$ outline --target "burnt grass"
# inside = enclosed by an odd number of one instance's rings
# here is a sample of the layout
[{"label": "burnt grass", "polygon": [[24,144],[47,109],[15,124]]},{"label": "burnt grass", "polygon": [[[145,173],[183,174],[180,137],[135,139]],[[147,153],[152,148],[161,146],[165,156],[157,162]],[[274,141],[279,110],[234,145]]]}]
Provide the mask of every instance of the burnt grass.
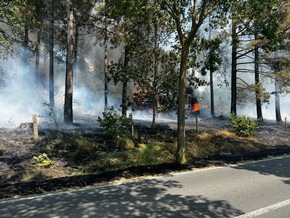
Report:
[{"label": "burnt grass", "polygon": [[[88,186],[105,184],[120,180],[129,180],[147,176],[168,174],[173,172],[186,171],[198,168],[203,168],[213,166],[225,166],[229,164],[235,164],[247,161],[264,159],[270,157],[286,155],[290,154],[290,144],[289,133],[284,127],[284,123],[264,122],[256,134],[258,138],[261,138],[258,143],[261,149],[253,151],[247,152],[242,151],[238,152],[217,152],[207,157],[192,157],[186,165],[180,165],[174,162],[142,166],[129,166],[114,170],[100,170],[96,173],[87,173],[83,175],[63,176],[59,176],[56,178],[37,177],[27,182],[20,181],[18,177],[21,175],[21,171],[25,166],[25,161],[31,161],[32,157],[45,151],[44,148],[49,141],[51,137],[55,137],[58,131],[52,130],[40,130],[40,140],[36,146],[33,142],[31,124],[24,127],[19,127],[12,130],[0,129],[0,194],[0,199],[14,198],[65,190],[82,188]],[[139,135],[135,142],[152,138],[158,138],[161,134],[165,138],[171,139],[176,137],[177,133],[175,128],[176,124],[168,123],[157,124],[154,128],[148,123],[140,122],[136,122],[135,127]],[[104,134],[100,128],[90,129],[89,133],[80,128],[66,134],[90,134],[100,143],[106,141],[105,145],[103,149],[107,152],[113,152],[115,148],[110,148],[110,140],[108,136]],[[200,132],[211,131],[216,131],[219,129],[226,129],[230,128],[228,120],[217,118],[211,118],[208,122],[200,123]],[[85,160],[68,159],[65,165],[73,165],[84,164]],[[55,153],[55,158],[58,159],[69,154],[70,151],[61,150],[64,148],[59,148],[59,154]],[[189,136],[187,140],[195,140],[191,137],[191,133],[196,132],[194,129],[194,123],[186,130]],[[237,142],[231,139],[219,137],[216,142],[221,144],[226,141],[232,143]],[[15,173],[9,177],[9,173],[16,169],[16,165],[19,175]],[[62,165],[55,166],[56,171],[58,167],[66,167]]]}]

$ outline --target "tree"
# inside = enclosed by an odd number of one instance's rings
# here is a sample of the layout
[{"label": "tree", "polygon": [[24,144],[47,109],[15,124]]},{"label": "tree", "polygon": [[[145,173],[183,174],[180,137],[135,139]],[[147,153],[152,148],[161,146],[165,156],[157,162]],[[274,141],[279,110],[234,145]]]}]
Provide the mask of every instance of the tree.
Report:
[{"label": "tree", "polygon": [[230,0],[226,2],[222,1],[206,1],[208,0],[200,1],[196,0],[192,1],[180,1],[158,0],[158,1],[163,9],[168,12],[174,21],[176,29],[178,39],[180,44],[181,50],[180,61],[179,78],[179,82],[178,107],[177,142],[176,162],[182,164],[186,163],[185,148],[185,95],[186,75],[188,59],[191,45],[197,35],[198,31],[204,22],[207,17],[214,12],[216,12],[214,22],[222,21],[220,19],[226,15],[224,14],[228,8]]},{"label": "tree", "polygon": [[127,110],[131,103],[129,100],[127,91],[129,82],[134,76],[134,71],[133,57],[137,53],[139,48],[143,46],[142,44],[144,37],[142,34],[142,27],[146,28],[147,23],[149,22],[147,14],[143,13],[146,8],[148,0],[138,1],[126,1],[106,0],[108,16],[107,18],[113,20],[111,28],[115,33],[111,37],[111,42],[118,46],[122,47],[123,50],[123,54],[119,61],[120,62],[110,66],[110,74],[113,79],[115,84],[122,82],[122,96],[121,105],[122,113],[125,117],[127,114]]},{"label": "tree", "polygon": [[[236,108],[237,100],[242,100],[237,98],[237,91],[244,92],[249,91],[249,90],[255,93],[255,98],[257,115],[257,119],[261,120],[263,119],[262,112],[262,103],[267,101],[267,95],[264,91],[263,85],[260,80],[261,73],[260,71],[262,64],[260,58],[262,53],[266,51],[271,47],[278,44],[280,40],[278,40],[277,35],[272,34],[277,31],[277,23],[273,16],[275,13],[276,3],[273,1],[267,1],[251,0],[249,1],[237,1],[232,8],[232,92],[231,113],[236,114]],[[254,84],[250,84],[237,75],[238,72],[249,73],[254,73]],[[253,70],[250,70],[249,65],[253,66]],[[238,78],[241,83],[236,83]],[[243,11],[243,13],[239,12]]]},{"label": "tree", "polygon": [[50,4],[49,25],[49,66],[49,102],[50,106],[53,111],[55,110],[54,89],[54,22],[55,16],[54,18],[55,5],[54,0],[50,0]]},{"label": "tree", "polygon": [[77,38],[76,40],[77,35],[76,31],[78,26],[81,22],[79,21],[85,22],[88,18],[88,13],[90,13],[92,8],[92,4],[90,0],[82,2],[75,1],[71,0],[66,0],[67,18],[67,30],[66,34],[67,38],[66,47],[66,70],[65,91],[64,114],[64,123],[69,124],[73,124],[73,89],[74,67],[76,59],[77,50]]},{"label": "tree", "polygon": [[108,108],[108,35],[107,30],[108,26],[107,17],[106,0],[104,0],[105,13],[104,14],[104,111],[106,112]]},{"label": "tree", "polygon": [[274,2],[274,13],[271,13],[271,17],[277,22],[272,23],[272,31],[269,32],[272,40],[269,40],[269,46],[267,46],[267,54],[265,55],[266,59],[265,58],[266,65],[270,66],[273,71],[272,73],[268,73],[267,75],[274,80],[275,91],[273,92],[275,95],[275,113],[277,123],[282,121],[280,106],[280,93],[290,93],[290,63],[289,56],[290,52],[289,47],[290,31],[290,2],[287,0],[278,0]]},{"label": "tree", "polygon": [[23,35],[23,24],[22,15],[23,14],[19,13],[18,14],[20,1],[1,1],[0,4],[0,42],[1,52],[5,57],[6,55],[11,53],[11,47],[15,42],[19,43],[23,43],[23,39],[22,41],[21,38]]},{"label": "tree", "polygon": [[233,19],[232,22],[232,32],[231,36],[232,40],[232,48],[231,59],[232,57],[231,66],[231,110],[231,114],[237,114],[237,107],[236,109],[237,103],[237,52],[238,44],[237,29],[236,20]]},{"label": "tree", "polygon": [[67,124],[72,124],[73,120],[73,74],[75,55],[74,51],[75,41],[75,9],[73,4],[68,0],[67,5],[67,21],[68,19],[67,28],[67,45],[66,66],[66,72],[65,93],[64,114],[64,122]]}]

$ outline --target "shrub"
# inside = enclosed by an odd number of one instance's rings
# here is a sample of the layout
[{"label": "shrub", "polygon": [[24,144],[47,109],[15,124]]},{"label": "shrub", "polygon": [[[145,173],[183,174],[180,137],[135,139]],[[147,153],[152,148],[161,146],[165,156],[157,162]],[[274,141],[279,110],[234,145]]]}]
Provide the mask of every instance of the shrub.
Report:
[{"label": "shrub", "polygon": [[44,153],[38,156],[34,156],[33,159],[36,163],[34,164],[39,167],[48,167],[54,164],[54,162],[48,157],[46,153]]},{"label": "shrub", "polygon": [[128,144],[129,148],[131,143],[126,139],[130,139],[131,133],[130,129],[131,129],[133,121],[131,116],[128,118],[125,116],[118,114],[114,109],[114,107],[110,107],[108,111],[107,112],[103,112],[103,117],[104,118],[98,117],[97,121],[101,124],[99,125],[105,129],[105,133],[113,137],[113,139],[117,145],[123,147],[127,147]]},{"label": "shrub", "polygon": [[235,133],[239,136],[246,137],[254,135],[259,127],[257,121],[253,120],[248,117],[242,116],[237,116],[232,114],[230,117],[232,127]]}]

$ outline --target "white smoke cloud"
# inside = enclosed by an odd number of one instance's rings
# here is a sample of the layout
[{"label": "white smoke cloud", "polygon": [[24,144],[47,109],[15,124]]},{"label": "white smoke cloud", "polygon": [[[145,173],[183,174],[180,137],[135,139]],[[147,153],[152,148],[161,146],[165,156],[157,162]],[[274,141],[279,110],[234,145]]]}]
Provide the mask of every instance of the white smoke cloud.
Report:
[{"label": "white smoke cloud", "polygon": [[9,120],[11,125],[13,124],[17,125],[22,122],[31,122],[32,118],[32,114],[37,113],[41,113],[43,109],[41,105],[45,91],[46,90],[37,90],[33,75],[33,71],[29,67],[25,67],[20,60],[11,58],[9,59],[1,60],[0,65],[4,74],[5,80],[3,80],[3,85],[0,91],[0,127],[7,123]]}]

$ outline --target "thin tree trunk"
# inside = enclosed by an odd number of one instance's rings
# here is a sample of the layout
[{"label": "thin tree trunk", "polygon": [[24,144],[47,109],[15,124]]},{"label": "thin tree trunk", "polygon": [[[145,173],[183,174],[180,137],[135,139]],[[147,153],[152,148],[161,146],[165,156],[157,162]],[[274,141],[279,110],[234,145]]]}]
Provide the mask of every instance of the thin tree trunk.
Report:
[{"label": "thin tree trunk", "polygon": [[213,80],[213,71],[211,66],[210,69],[210,94],[211,110],[211,115],[213,116],[215,115],[214,102],[214,95]]},{"label": "thin tree trunk", "polygon": [[74,11],[73,7],[69,4],[68,7],[68,22],[67,43],[67,48],[66,69],[66,73],[65,94],[64,115],[64,122],[67,124],[72,124],[73,122],[73,78],[74,58],[75,34],[75,18]]},{"label": "thin tree trunk", "polygon": [[75,38],[74,53],[74,85],[78,84],[77,83],[77,68],[78,66],[77,67],[78,61],[77,61],[78,59],[78,47],[79,33],[79,29],[77,23],[75,23]]},{"label": "thin tree trunk", "polygon": [[29,59],[29,51],[28,53],[29,47],[29,27],[27,23],[25,23],[24,26],[24,41],[23,43],[24,47],[23,58],[22,60],[25,65],[28,65]]},{"label": "thin tree trunk", "polygon": [[237,98],[237,51],[238,39],[236,31],[236,22],[234,19],[232,22],[232,59],[231,78],[231,113],[233,114],[237,114],[236,104]]},{"label": "thin tree trunk", "polygon": [[35,73],[34,78],[36,86],[40,85],[39,84],[40,74],[40,49],[41,37],[41,33],[39,32],[37,32],[37,44],[36,48],[35,61]]},{"label": "thin tree trunk", "polygon": [[276,121],[278,122],[282,122],[281,112],[280,107],[280,86],[279,81],[275,80],[275,109]]},{"label": "thin tree trunk", "polygon": [[127,101],[128,99],[127,95],[128,81],[127,76],[128,78],[128,65],[129,61],[128,58],[129,50],[128,46],[125,46],[124,63],[124,70],[125,72],[123,80],[122,97],[122,105],[121,103],[122,111],[122,115],[127,116],[128,103]]},{"label": "thin tree trunk", "polygon": [[[256,45],[254,53],[254,66],[255,80],[255,84],[257,88],[255,92],[256,96],[256,104],[257,118],[259,121],[263,121],[262,110],[261,95],[260,97],[261,90],[258,90],[260,82],[259,67],[259,49]],[[257,28],[255,31],[255,40],[259,39],[258,38]]]},{"label": "thin tree trunk", "polygon": [[127,85],[128,87],[127,82],[128,81],[124,80],[122,86],[123,86],[122,89],[122,115],[127,116],[127,107],[128,109],[127,102]]},{"label": "thin tree trunk", "polygon": [[49,41],[49,103],[52,110],[54,111],[55,107],[54,90],[54,11],[54,0],[51,0],[51,13],[50,22]]},{"label": "thin tree trunk", "polygon": [[187,160],[186,161],[185,150],[185,99],[185,94],[186,74],[186,68],[187,60],[189,52],[189,45],[185,44],[187,45],[183,45],[181,53],[180,71],[179,78],[179,83],[178,104],[178,114],[177,135],[178,133],[177,140],[177,147],[176,158],[176,162],[180,164],[185,164]]},{"label": "thin tree trunk", "polygon": [[[108,43],[107,27],[107,23],[106,12],[105,14],[105,28],[104,45],[104,111],[106,112],[108,108],[108,49],[107,51]],[[106,9],[106,4],[105,6],[105,11]],[[104,0],[105,4],[107,3]]]},{"label": "thin tree trunk", "polygon": [[[210,99],[211,105],[210,103],[211,111],[211,115],[214,116],[215,114],[214,99],[214,91],[213,76],[213,70],[211,65],[210,68]],[[211,40],[211,16],[209,16],[209,40]],[[211,62],[213,61],[209,60],[211,64],[213,63]],[[209,51],[212,52],[212,49]],[[211,58],[211,55],[210,56]]]},{"label": "thin tree trunk", "polygon": [[154,127],[156,123],[157,105],[157,82],[156,82],[158,74],[158,52],[157,54],[158,46],[158,23],[157,19],[155,19],[154,26],[154,54],[153,52],[154,70],[153,93],[152,111],[153,113],[152,123],[152,127]]}]

